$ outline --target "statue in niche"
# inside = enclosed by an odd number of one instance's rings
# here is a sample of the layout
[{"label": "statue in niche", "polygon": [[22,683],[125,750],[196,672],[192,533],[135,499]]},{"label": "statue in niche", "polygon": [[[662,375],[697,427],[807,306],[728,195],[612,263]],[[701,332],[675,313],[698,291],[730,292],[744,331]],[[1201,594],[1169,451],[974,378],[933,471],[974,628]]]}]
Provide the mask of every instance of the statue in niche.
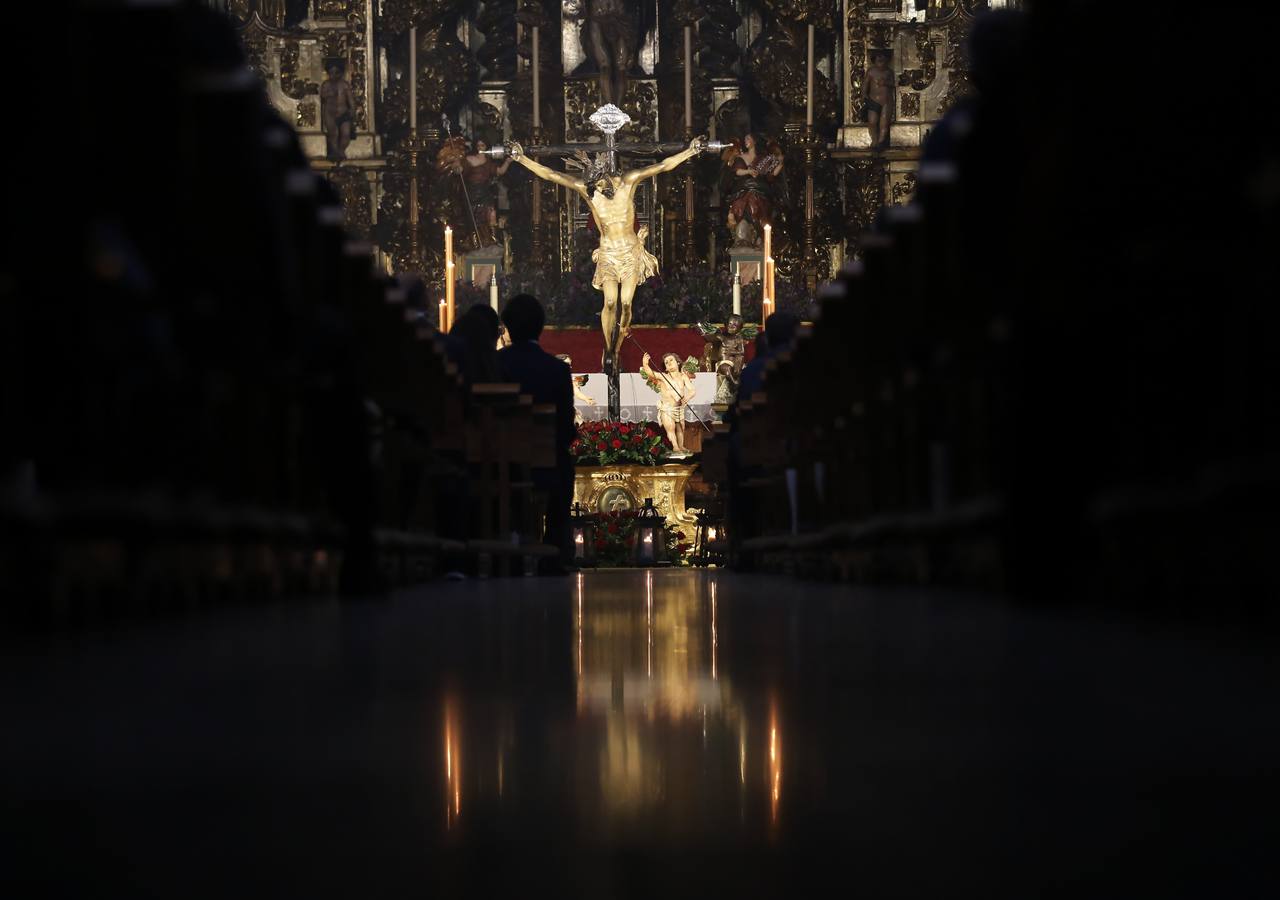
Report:
[{"label": "statue in niche", "polygon": [[728,200],[727,225],[734,237],[734,246],[759,246],[762,240],[764,226],[775,224],[775,209],[785,190],[785,180],[780,178],[784,164],[783,149],[774,141],[767,141],[758,134],[748,133],[740,142],[736,140],[722,155],[728,169],[721,192]]},{"label": "statue in niche", "polygon": [[579,14],[583,20],[580,37],[584,53],[596,65],[600,94],[600,105],[611,104],[621,106],[628,77],[638,65],[638,54],[647,36],[655,28],[653,3],[636,3],[631,0],[581,0]]},{"label": "statue in niche", "polygon": [[469,152],[463,136],[454,136],[445,141],[437,155],[437,170],[451,180],[455,178],[460,202],[457,208],[468,208],[469,212],[462,220],[450,223],[458,236],[469,235],[475,249],[498,244],[497,188],[499,179],[506,174],[511,162],[509,157],[499,164],[485,153],[490,148],[484,140],[476,140]]},{"label": "statue in niche", "polygon": [[871,64],[866,71],[862,91],[864,106],[863,112],[869,127],[872,148],[877,150],[889,147],[891,125],[894,118],[896,93],[896,78],[890,66],[891,51],[884,48],[873,48],[869,54]]},{"label": "statue in niche", "polygon": [[329,77],[319,86],[321,110],[321,124],[326,137],[327,158],[337,163],[346,158],[346,150],[352,139],[355,107],[354,96],[349,83],[345,78],[346,62],[339,58],[332,58],[325,61],[325,68]]}]

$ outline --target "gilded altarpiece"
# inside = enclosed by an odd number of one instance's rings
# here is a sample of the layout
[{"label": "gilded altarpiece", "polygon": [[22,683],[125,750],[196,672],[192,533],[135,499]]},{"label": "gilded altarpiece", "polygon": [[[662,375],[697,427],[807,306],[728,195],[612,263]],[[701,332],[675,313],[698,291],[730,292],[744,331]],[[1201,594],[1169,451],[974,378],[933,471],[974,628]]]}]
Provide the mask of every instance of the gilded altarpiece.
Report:
[{"label": "gilded altarpiece", "polygon": [[[975,17],[989,6],[1019,5],[1009,0],[649,0],[631,5],[640,32],[621,104],[633,121],[620,140],[684,141],[688,132],[740,143],[749,132],[782,150],[784,164],[775,199],[774,248],[781,276],[811,283],[829,278],[847,255],[857,255],[859,236],[883,205],[910,201],[922,143],[933,125],[969,90],[964,41]],[[371,241],[388,271],[416,270],[438,279],[444,224],[466,222],[455,188],[435,170],[436,153],[450,133],[495,144],[514,137],[526,144],[589,140],[595,136],[585,120],[600,101],[601,83],[584,40],[590,0],[212,0],[233,17],[274,107],[297,129],[303,150],[343,199],[348,225],[357,237]],[[724,267],[736,238],[727,223],[725,162],[711,155],[657,180],[644,195],[641,213],[664,269]],[[523,170],[516,166],[502,178],[495,193],[507,271],[527,284],[548,285],[571,267],[584,237],[590,239],[585,209],[549,185],[536,189]],[[341,160],[327,152],[320,91],[332,61],[339,60],[354,106],[350,141]],[[875,54],[886,54],[893,77],[893,118],[886,146],[873,148],[862,89]],[[532,27],[539,27],[540,127],[533,129]],[[813,129],[806,129],[807,31],[814,27]],[[685,127],[685,27],[690,28],[692,127]],[[417,82],[418,144],[409,143],[409,79]],[[416,178],[420,213],[416,246],[410,237],[408,196]]]}]

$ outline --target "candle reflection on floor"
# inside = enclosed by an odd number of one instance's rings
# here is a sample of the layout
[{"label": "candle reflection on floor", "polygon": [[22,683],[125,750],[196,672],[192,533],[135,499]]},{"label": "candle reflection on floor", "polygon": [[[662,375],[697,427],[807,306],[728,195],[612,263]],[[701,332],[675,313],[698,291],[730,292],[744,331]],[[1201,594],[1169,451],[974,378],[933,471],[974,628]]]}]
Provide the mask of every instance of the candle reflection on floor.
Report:
[{"label": "candle reflection on floor", "polygon": [[[625,583],[593,578],[579,585],[578,621],[577,710],[584,754],[581,761],[598,772],[590,787],[580,782],[583,805],[599,804],[604,820],[617,825],[659,814],[674,828],[694,827],[701,812],[727,792],[740,808],[748,792],[762,798],[773,790],[773,770],[750,792],[746,780],[747,709],[719,668],[719,607],[714,579],[674,579],[649,571],[644,577],[643,622],[634,595],[627,595]],[[774,799],[766,816],[776,819],[778,801]]]},{"label": "candle reflection on floor", "polygon": [[782,749],[778,717],[777,701],[775,696],[771,696],[769,704],[769,757],[768,780],[770,795],[770,821],[773,826],[777,824],[781,793],[782,769]]},{"label": "candle reflection on floor", "polygon": [[[642,573],[580,573],[567,585],[565,671],[573,683],[568,718],[528,719],[511,693],[491,694],[455,683],[443,696],[444,799],[447,831],[459,829],[463,793],[469,793],[469,823],[463,834],[509,807],[514,813],[536,795],[553,791],[603,838],[636,832],[676,837],[723,832],[725,808],[738,810],[736,827],[767,839],[780,816],[782,776],[781,704],[777,694],[759,692],[757,673],[746,671],[748,690],[736,691],[732,666],[721,669],[721,642],[733,629],[722,630],[722,617],[732,626],[732,607],[722,608],[715,578],[652,570]],[[495,622],[495,635],[516,635],[522,611],[508,606]],[[500,639],[487,663],[498,669],[510,664],[509,636]],[[537,759],[553,760],[554,777],[535,785],[528,781],[533,771],[546,772]],[[469,737],[465,752],[461,738],[464,729]]]},{"label": "candle reflection on floor", "polygon": [[446,827],[451,829],[456,825],[461,809],[461,759],[458,702],[452,694],[447,694],[444,701],[444,731],[446,774],[446,792],[445,799]]}]

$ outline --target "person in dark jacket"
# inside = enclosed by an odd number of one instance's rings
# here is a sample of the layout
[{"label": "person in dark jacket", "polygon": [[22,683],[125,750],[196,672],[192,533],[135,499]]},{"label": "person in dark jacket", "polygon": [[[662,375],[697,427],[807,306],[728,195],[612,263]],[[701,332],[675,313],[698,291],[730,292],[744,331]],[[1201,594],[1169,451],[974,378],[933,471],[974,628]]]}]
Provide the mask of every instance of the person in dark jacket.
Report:
[{"label": "person in dark jacket", "polygon": [[500,381],[496,349],[500,330],[499,315],[486,304],[477,304],[466,311],[455,323],[448,336],[457,340],[459,369],[467,385]]},{"label": "person in dark jacket", "polygon": [[554,404],[556,412],[556,464],[554,468],[533,470],[534,482],[548,494],[545,541],[560,549],[561,556],[557,564],[543,571],[564,572],[573,560],[569,523],[569,511],[572,499],[574,471],[569,449],[576,433],[571,375],[567,365],[542,349],[538,342],[546,318],[538,299],[526,293],[511,298],[501,316],[512,343],[498,352],[499,370],[504,380],[520,384],[522,392],[531,395],[536,404]]}]

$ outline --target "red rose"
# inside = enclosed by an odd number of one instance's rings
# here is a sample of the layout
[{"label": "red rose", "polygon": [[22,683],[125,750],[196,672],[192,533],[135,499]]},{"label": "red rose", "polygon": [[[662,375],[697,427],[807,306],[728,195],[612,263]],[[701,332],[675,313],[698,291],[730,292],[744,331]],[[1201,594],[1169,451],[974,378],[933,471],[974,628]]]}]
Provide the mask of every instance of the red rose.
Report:
[{"label": "red rose", "polygon": [[652,455],[656,456],[660,455],[662,451],[660,446],[655,446],[650,451]]},{"label": "red rose", "polygon": [[619,427],[619,432],[622,434],[629,434],[631,430],[630,426],[624,424]]},{"label": "red rose", "polygon": [[622,441],[616,438],[612,440],[612,447],[615,449],[620,449],[622,445]]},{"label": "red rose", "polygon": [[606,445],[603,441],[599,441],[596,445],[596,449],[602,451],[606,449]]}]

